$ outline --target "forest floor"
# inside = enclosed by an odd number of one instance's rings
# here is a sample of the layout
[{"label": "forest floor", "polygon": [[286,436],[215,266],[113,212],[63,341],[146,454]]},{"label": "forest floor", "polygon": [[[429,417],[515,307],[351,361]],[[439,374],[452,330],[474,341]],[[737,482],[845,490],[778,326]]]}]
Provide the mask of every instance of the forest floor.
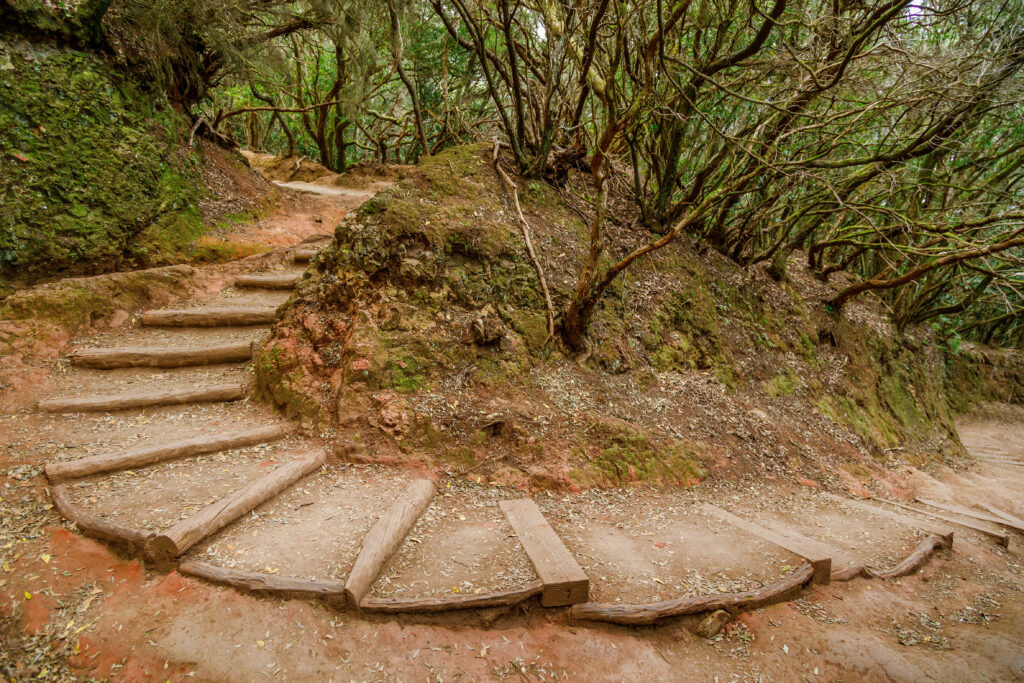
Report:
[{"label": "forest floor", "polygon": [[[172,572],[159,571],[82,535],[56,513],[47,494],[43,465],[127,447],[284,421],[254,400],[67,415],[39,413],[35,401],[141,389],[172,390],[228,381],[246,382],[250,364],[164,369],[88,370],[61,360],[24,364],[25,376],[0,418],[0,680],[254,681],[451,680],[1024,680],[1024,572],[1020,535],[1012,533],[1008,549],[956,524],[954,550],[940,552],[920,571],[896,581],[865,580],[810,586],[798,599],[741,614],[713,639],[694,636],[695,616],[648,627],[623,627],[571,621],[564,609],[543,609],[538,604],[427,616],[359,616],[312,601],[259,598]],[[730,481],[709,479],[688,489],[650,486],[535,494],[537,504],[591,581],[591,600],[640,604],[677,597],[755,589],[794,570],[801,558],[700,512],[710,502],[764,526],[792,529],[829,545],[837,569],[856,562],[887,568],[906,556],[920,541],[912,513],[903,523],[834,504],[815,482],[755,476]],[[364,533],[417,473],[406,469],[329,461],[327,466],[190,550],[185,558],[280,576],[343,579],[352,565]],[[452,476],[438,481],[439,494],[385,567],[372,592],[385,597],[448,596],[516,588],[536,576],[496,502],[522,495],[521,491]],[[296,450],[328,444],[335,435],[304,430],[280,441],[73,481],[68,490],[76,505],[101,519],[148,531],[159,531],[291,458]],[[255,223],[231,228],[230,240],[268,245],[276,250],[235,264],[206,266],[211,284],[184,293],[177,307],[277,306],[288,298],[288,291],[245,290],[229,284],[239,272],[300,273],[285,257],[295,245],[309,245],[386,181],[381,178],[324,181],[270,177],[286,188],[312,184],[320,189],[287,196],[279,211]],[[903,467],[893,472],[894,485],[919,498],[967,506],[985,503],[1020,517],[1024,512],[1024,431],[1024,410],[996,406],[963,419],[958,430],[975,462],[965,469]],[[152,328],[126,314],[71,341],[69,348],[132,346],[201,346],[259,337],[266,328]]]}]

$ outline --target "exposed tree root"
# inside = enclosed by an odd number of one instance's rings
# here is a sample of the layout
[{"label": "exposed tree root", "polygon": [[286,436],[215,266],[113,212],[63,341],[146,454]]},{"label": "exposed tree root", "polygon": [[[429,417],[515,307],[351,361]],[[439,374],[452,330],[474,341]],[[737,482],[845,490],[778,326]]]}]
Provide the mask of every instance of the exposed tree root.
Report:
[{"label": "exposed tree root", "polygon": [[244,591],[258,594],[292,598],[323,598],[332,605],[341,607],[345,605],[344,583],[340,581],[322,580],[314,580],[272,575],[251,571],[227,568],[197,561],[187,561],[177,567],[180,573],[207,580],[216,583],[225,584]]},{"label": "exposed tree root", "polygon": [[905,559],[895,566],[887,570],[877,571],[863,565],[853,565],[845,569],[833,572],[830,577],[832,581],[848,581],[857,577],[887,579],[896,578],[910,574],[923,566],[934,553],[941,549],[950,547],[950,542],[938,535],[930,535],[923,539],[916,549]]}]

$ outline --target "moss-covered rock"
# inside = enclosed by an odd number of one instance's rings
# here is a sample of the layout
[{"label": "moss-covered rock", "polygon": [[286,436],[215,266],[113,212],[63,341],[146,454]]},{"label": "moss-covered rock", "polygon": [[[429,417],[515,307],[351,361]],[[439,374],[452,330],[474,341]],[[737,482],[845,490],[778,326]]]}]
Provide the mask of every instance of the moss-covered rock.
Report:
[{"label": "moss-covered rock", "polygon": [[[126,262],[155,263],[145,255],[166,242],[193,241],[203,229],[195,206],[202,192],[197,157],[183,149],[189,130],[182,117],[118,73],[98,57],[79,51],[9,42],[0,36],[0,278],[101,272]],[[147,243],[136,242],[137,236],[156,224]]]}]

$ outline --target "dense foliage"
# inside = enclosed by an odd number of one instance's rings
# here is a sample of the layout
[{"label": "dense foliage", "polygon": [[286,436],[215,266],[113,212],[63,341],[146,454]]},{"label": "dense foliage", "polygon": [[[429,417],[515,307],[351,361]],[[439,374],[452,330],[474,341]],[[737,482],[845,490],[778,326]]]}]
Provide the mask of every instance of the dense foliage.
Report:
[{"label": "dense foliage", "polygon": [[[558,314],[568,343],[582,347],[595,305],[623,270],[682,235],[693,235],[746,267],[766,262],[775,277],[785,278],[788,260],[800,253],[815,273],[840,285],[832,309],[869,290],[881,295],[898,326],[932,323],[948,337],[1024,347],[1024,142],[1021,68],[1024,64],[1024,7],[1017,0],[641,0],[637,2],[529,0],[305,0],[290,3],[243,0],[191,3],[115,1],[104,19],[109,43],[124,63],[152,74],[196,120],[255,149],[309,156],[339,172],[355,161],[410,162],[466,140],[498,138],[521,174],[564,187],[591,222],[589,256],[578,266],[576,293]],[[609,220],[630,225],[632,239],[609,238]]]}]

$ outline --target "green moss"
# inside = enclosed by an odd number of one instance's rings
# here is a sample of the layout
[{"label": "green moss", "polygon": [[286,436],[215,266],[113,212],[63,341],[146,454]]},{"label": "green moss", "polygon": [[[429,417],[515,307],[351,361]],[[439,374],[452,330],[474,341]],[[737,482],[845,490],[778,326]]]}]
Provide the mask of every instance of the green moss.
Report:
[{"label": "green moss", "polygon": [[790,395],[794,393],[799,384],[799,380],[790,369],[786,369],[785,372],[781,372],[771,379],[764,387],[767,394],[774,398],[781,396]]},{"label": "green moss", "polygon": [[[97,272],[114,267],[131,254],[132,239],[150,225],[190,210],[193,214],[156,228],[153,233],[168,236],[172,226],[194,235],[194,207],[201,194],[196,157],[178,152],[188,130],[180,116],[113,72],[101,59],[73,50],[23,48],[0,41],[0,58],[8,67],[0,71],[0,277],[29,276],[59,272]],[[151,240],[145,249],[154,249]]]},{"label": "green moss", "polygon": [[653,443],[643,434],[623,425],[598,425],[593,431],[592,437],[600,442],[596,457],[591,457],[586,465],[571,472],[569,476],[577,485],[614,484],[632,481],[653,480],[691,482],[702,479],[706,473],[693,446],[679,443],[666,447]]}]

